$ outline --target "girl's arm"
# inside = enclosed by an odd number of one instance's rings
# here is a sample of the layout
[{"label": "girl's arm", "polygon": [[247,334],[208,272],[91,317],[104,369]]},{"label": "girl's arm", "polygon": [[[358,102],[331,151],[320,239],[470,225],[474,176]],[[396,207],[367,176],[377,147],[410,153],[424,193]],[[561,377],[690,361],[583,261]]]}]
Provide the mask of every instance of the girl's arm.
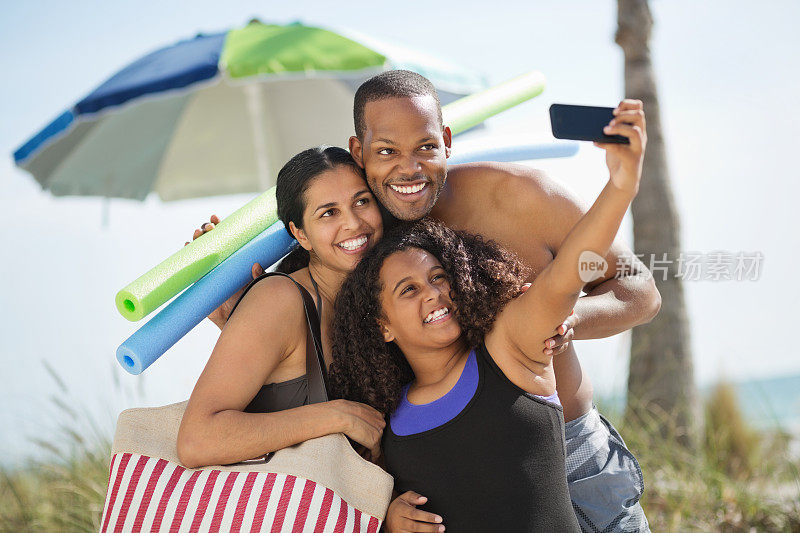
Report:
[{"label": "girl's arm", "polygon": [[554,260],[542,270],[525,293],[510,303],[499,316],[497,325],[507,339],[526,355],[541,358],[545,340],[557,333],[556,329],[570,313],[584,286],[593,279],[590,274],[603,275],[607,266],[598,264],[592,265],[592,261],[603,261],[611,246],[627,209],[638,191],[645,144],[644,116],[640,102],[631,100],[625,111],[621,111],[606,133],[623,135],[630,140],[630,144],[594,144],[606,150],[606,160],[610,173],[610,179],[592,206],[567,235]]},{"label": "girl's arm", "polygon": [[306,323],[302,300],[295,285],[288,279],[276,277],[262,280],[248,292],[223,330],[208,362],[195,386],[184,414],[178,436],[178,455],[184,465],[191,468],[205,465],[233,463],[257,457],[320,436],[341,432],[372,449],[378,444],[384,423],[381,414],[366,405],[340,400],[299,407],[275,413],[248,413],[242,412],[283,359],[301,350],[305,362]]}]

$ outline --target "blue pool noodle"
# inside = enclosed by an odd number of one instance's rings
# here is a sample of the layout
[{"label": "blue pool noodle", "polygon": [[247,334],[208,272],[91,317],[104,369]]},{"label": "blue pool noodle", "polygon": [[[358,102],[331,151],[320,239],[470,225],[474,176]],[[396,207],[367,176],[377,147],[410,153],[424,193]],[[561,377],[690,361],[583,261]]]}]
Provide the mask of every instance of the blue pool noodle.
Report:
[{"label": "blue pool noodle", "polygon": [[482,149],[472,150],[462,154],[454,153],[448,161],[451,164],[467,163],[480,161],[511,162],[550,158],[570,157],[578,153],[579,144],[574,142],[554,142],[556,143],[536,144],[525,143],[504,145]]},{"label": "blue pool noodle", "polygon": [[256,262],[265,267],[274,264],[291,250],[296,242],[285,230],[282,222],[278,221],[258,235],[179,295],[118,347],[116,357],[121,366],[130,374],[139,375],[209,314],[243,286],[252,280],[251,267]]},{"label": "blue pool noodle", "polygon": [[[252,279],[251,264],[272,265],[292,249],[295,243],[284,229],[283,223],[279,221],[262,232],[178,296],[118,347],[116,354],[117,360],[124,369],[134,375],[140,374],[199,323],[211,312]],[[475,150],[455,155],[448,160],[452,164],[486,161],[508,162],[547,158],[568,157],[577,154],[578,143],[558,142],[547,144],[515,144]]]}]

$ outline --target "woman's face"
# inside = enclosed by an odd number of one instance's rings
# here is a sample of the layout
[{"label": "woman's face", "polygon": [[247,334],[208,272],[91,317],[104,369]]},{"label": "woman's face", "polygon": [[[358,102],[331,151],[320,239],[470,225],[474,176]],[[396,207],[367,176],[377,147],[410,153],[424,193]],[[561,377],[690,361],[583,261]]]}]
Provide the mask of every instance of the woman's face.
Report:
[{"label": "woman's face", "polygon": [[363,178],[349,165],[339,165],[313,178],[304,194],[303,228],[296,231],[296,236],[301,245],[308,250],[312,250],[322,263],[333,269],[348,272],[352,271],[365,252],[375,244],[382,236],[382,219],[377,203]]},{"label": "woman's face", "polygon": [[450,282],[440,262],[431,254],[416,247],[391,254],[384,262],[380,272],[382,306],[385,319],[382,328],[386,342],[394,341],[403,352],[415,351],[445,347],[457,341],[461,334],[461,329],[454,315],[454,307],[450,295]]}]

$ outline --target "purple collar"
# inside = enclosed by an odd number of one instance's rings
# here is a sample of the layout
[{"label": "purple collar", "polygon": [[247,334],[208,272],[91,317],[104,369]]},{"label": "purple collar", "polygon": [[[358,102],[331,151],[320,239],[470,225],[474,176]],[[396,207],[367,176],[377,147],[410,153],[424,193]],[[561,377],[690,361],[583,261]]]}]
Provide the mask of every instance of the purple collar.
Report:
[{"label": "purple collar", "polygon": [[399,405],[390,417],[391,428],[395,435],[405,436],[433,429],[455,418],[467,405],[475,394],[479,380],[479,374],[475,351],[474,348],[469,354],[466,364],[458,381],[445,395],[429,403],[421,404],[413,404],[409,402],[407,396],[410,384],[403,387]]}]

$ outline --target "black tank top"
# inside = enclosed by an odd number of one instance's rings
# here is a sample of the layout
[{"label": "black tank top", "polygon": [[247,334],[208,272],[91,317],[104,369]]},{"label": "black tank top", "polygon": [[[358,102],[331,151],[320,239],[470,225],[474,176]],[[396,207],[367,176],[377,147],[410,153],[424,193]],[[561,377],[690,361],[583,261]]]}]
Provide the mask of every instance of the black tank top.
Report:
[{"label": "black tank top", "polygon": [[308,380],[306,374],[297,378],[283,382],[267,384],[262,387],[247,406],[244,411],[250,413],[267,413],[276,412],[309,404],[308,387]]},{"label": "black tank top", "polygon": [[479,376],[477,390],[467,406],[453,419],[437,427],[420,433],[404,436],[394,434],[389,424],[384,431],[383,448],[388,471],[395,477],[395,489],[401,493],[412,490],[428,498],[422,509],[441,515],[447,532],[580,532],[569,495],[565,467],[564,421],[561,407],[538,398],[513,384],[504,374],[482,344],[476,348]]},{"label": "black tank top", "polygon": [[[267,413],[276,412],[309,404],[309,385],[308,376],[304,375],[287,381],[263,385],[251,401],[245,408],[243,412],[254,413]],[[321,319],[322,302],[317,283],[309,271],[309,276],[312,282],[315,292],[317,306],[316,311],[319,319]],[[230,318],[247,292],[260,279],[256,279],[247,288],[240,297],[228,317]]]}]

